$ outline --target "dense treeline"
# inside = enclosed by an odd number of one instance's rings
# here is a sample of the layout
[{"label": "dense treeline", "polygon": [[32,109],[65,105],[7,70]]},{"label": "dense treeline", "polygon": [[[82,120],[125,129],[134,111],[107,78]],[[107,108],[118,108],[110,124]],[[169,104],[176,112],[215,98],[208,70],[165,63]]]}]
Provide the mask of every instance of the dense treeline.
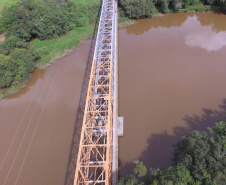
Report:
[{"label": "dense treeline", "polygon": [[30,73],[33,72],[36,66],[36,62],[40,57],[36,51],[32,48],[28,48],[27,43],[23,41],[17,37],[13,36],[11,36],[4,42],[0,44],[0,87],[6,87],[10,85],[14,82],[22,80],[26,80],[30,77]]},{"label": "dense treeline", "polygon": [[30,75],[30,73],[34,71],[37,62],[43,53],[36,52],[34,48],[29,47],[29,42],[34,39],[47,40],[58,37],[77,27],[87,26],[97,13],[98,7],[94,8],[95,4],[89,5],[82,3],[80,3],[78,7],[73,1],[69,0],[22,0],[6,8],[6,6],[1,13],[0,20],[0,34],[4,34],[6,38],[6,42],[0,43],[0,87],[7,87],[15,82],[28,79]]},{"label": "dense treeline", "polygon": [[192,9],[198,11],[214,10],[217,9],[222,11],[226,11],[226,0],[121,0],[119,1],[125,15],[126,16],[130,18],[138,18],[151,17],[157,12],[165,13],[170,12],[176,12],[183,9],[186,11],[190,11],[189,7],[193,5]]},{"label": "dense treeline", "polygon": [[135,161],[136,167],[134,170],[135,175],[129,175],[119,181],[118,185],[225,185],[226,183],[226,121],[221,121],[216,123],[216,124],[213,128],[209,129],[209,133],[203,132],[193,131],[188,135],[184,137],[178,142],[174,146],[174,151],[173,166],[167,168],[155,169],[150,169],[150,172],[147,172],[147,169],[143,163],[139,161]]},{"label": "dense treeline", "polygon": [[8,87],[13,83],[21,80],[25,80],[29,78],[31,72],[33,72],[36,66],[36,62],[40,57],[38,53],[34,51],[34,49],[28,47],[28,43],[31,39],[38,38],[42,40],[49,39],[60,35],[72,29],[76,26],[75,23],[75,4],[71,2],[66,2],[59,0],[54,1],[48,0],[39,1],[31,0],[23,0],[9,7],[4,9],[0,18],[0,33],[3,34],[4,33],[7,38],[6,41],[0,44],[0,87]]},{"label": "dense treeline", "polygon": [[53,37],[61,34],[72,29],[75,25],[75,4],[71,2],[63,2],[59,0],[58,1],[46,0],[44,1],[24,0],[8,8],[3,11],[3,15],[0,21],[0,32],[2,33],[7,32],[7,36],[15,36],[24,40],[27,41],[31,40],[33,38],[39,38],[42,40],[46,39],[50,39]]}]

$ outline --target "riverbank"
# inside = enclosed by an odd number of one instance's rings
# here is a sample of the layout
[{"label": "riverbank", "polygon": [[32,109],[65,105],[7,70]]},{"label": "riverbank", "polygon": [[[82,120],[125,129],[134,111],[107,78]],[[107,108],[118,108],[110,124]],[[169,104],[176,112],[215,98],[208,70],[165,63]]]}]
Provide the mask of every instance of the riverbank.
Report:
[{"label": "riverbank", "polygon": [[204,13],[217,12],[217,13],[221,12],[221,8],[217,6],[213,6],[209,5],[197,4],[199,5],[194,5],[186,6],[186,8],[182,9],[175,10],[175,12],[179,12],[192,13]]},{"label": "riverbank", "polygon": [[130,19],[127,17],[120,15],[121,12],[119,10],[118,16],[119,14],[118,21],[118,27],[119,29],[124,28],[127,26],[131,25],[136,23],[136,21],[132,19]]},{"label": "riverbank", "polygon": [[42,69],[43,69],[51,65],[55,60],[67,55],[76,49],[83,41],[91,38],[94,32],[94,24],[91,24],[86,27],[78,27],[64,35],[56,39],[53,39],[49,41],[47,40],[42,41],[38,39],[33,41],[32,40],[31,47],[35,48],[39,53],[41,53],[42,58],[38,61],[37,66],[37,68]]},{"label": "riverbank", "polygon": [[[192,5],[185,7],[187,8],[175,9],[167,9],[165,13],[162,13],[156,8],[153,9],[153,14],[152,18],[157,17],[162,17],[168,14],[169,13],[211,13],[215,12],[219,13],[221,12],[221,8],[216,6],[206,5],[200,4],[198,5]],[[133,24],[137,24],[136,19],[131,19],[123,15],[122,10],[119,10],[122,12],[118,13],[122,15],[120,16],[119,17],[119,29],[120,29],[124,28]]]},{"label": "riverbank", "polygon": [[[34,39],[28,43],[29,47],[34,49],[39,54],[41,58],[36,62],[36,68],[41,69],[46,68],[52,64],[55,60],[67,55],[72,52],[85,40],[90,39],[93,35],[95,31],[95,23],[98,18],[98,12],[100,8],[100,1],[96,0],[90,2],[87,0],[70,0],[80,7],[78,9],[80,17],[78,18],[80,23],[83,24],[77,26],[70,31],[62,35],[52,39],[46,40]],[[17,92],[22,88],[26,86],[28,80],[26,81],[21,81],[14,83],[9,87],[5,88],[0,88],[0,99],[13,94]],[[0,4],[1,11],[3,7],[8,7],[16,3],[18,1],[3,1]],[[33,75],[31,73],[30,77]]]},{"label": "riverbank", "polygon": [[[71,53],[86,40],[90,39],[91,38],[93,34],[94,24],[90,24],[89,26],[85,27],[79,27],[58,38],[47,41],[46,40],[42,41],[38,39],[35,40],[30,43],[31,47],[34,47],[37,51],[41,53],[42,57],[38,62],[37,65],[37,69],[44,69],[51,66],[56,60],[66,56],[67,55]],[[4,88],[0,88],[0,99],[2,99],[6,97],[14,94],[18,92],[23,88],[26,87],[27,84],[30,79],[26,80],[28,81],[20,81],[11,85],[10,87]],[[31,76],[32,78],[32,73]]]},{"label": "riverbank", "polygon": [[[38,39],[34,40],[30,43],[30,46],[36,48],[34,49],[41,53],[42,58],[38,61],[37,66],[38,69],[44,69],[50,66],[54,61],[63,57],[74,51],[80,45],[86,40],[90,39],[92,37],[94,30],[95,25],[94,24],[90,24],[86,27],[78,27],[64,35],[58,38],[50,40],[46,40],[42,41]],[[26,85],[28,81],[21,81],[14,84],[7,88],[0,88],[0,99],[2,99],[19,91],[26,86]]]}]

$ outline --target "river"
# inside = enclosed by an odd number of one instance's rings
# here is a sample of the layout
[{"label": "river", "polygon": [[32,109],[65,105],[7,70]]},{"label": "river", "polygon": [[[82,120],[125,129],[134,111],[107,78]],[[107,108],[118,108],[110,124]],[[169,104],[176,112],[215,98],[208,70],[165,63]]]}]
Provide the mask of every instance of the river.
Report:
[{"label": "river", "polygon": [[[206,14],[172,14],[159,18],[146,19],[119,31],[119,115],[125,118],[124,136],[120,138],[119,152],[121,172],[121,177],[132,171],[134,159],[139,159],[149,166],[156,167],[169,165],[172,157],[172,144],[179,140],[181,136],[195,129],[205,130],[207,126],[212,126],[215,121],[225,118],[226,105],[226,87],[224,83],[226,76],[226,58],[225,54],[226,50],[226,16],[212,13]],[[65,184],[65,179],[73,134],[78,107],[91,41],[87,41],[71,54],[57,61],[50,67],[45,70],[36,70],[29,81],[27,87],[14,95],[0,101],[0,185],[60,185]]]},{"label": "river", "polygon": [[45,70],[36,70],[33,74],[26,87],[14,95],[0,101],[0,144],[1,148],[0,153],[0,185],[64,185],[71,144],[80,97],[90,46],[90,41],[87,41],[86,43],[77,48],[75,52],[57,61],[50,67]]},{"label": "river", "polygon": [[214,122],[225,118],[226,106],[226,88],[225,84],[226,74],[226,22],[226,15],[210,13],[204,14],[201,13],[197,14],[172,14],[159,18],[139,20],[137,24],[129,26],[125,29],[120,30],[119,35],[119,94],[120,110],[119,115],[124,117],[124,136],[120,138],[119,149],[121,172],[122,177],[134,168],[133,161],[137,159],[144,162],[148,167],[160,167],[170,165],[173,154],[172,145],[183,136],[193,130],[205,130],[209,126],[213,126]]}]

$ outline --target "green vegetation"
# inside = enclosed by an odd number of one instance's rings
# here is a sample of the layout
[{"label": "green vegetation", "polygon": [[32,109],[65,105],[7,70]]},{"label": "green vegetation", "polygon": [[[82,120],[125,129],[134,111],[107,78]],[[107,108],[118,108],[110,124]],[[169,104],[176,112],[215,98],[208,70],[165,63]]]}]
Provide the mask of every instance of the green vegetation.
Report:
[{"label": "green vegetation", "polygon": [[19,91],[20,89],[25,87],[26,85],[26,83],[24,82],[20,82],[22,83],[17,83],[12,85],[9,87],[4,89],[0,88],[0,99],[5,97],[6,96],[12,95],[13,94]]},{"label": "green vegetation", "polygon": [[14,5],[12,5],[8,8],[3,10],[3,15],[0,21],[0,33],[4,33],[7,32],[7,37],[15,36],[25,41],[30,41],[31,39],[38,38],[41,40],[51,39],[71,30],[76,27],[76,23],[79,24],[75,13],[76,11],[75,4],[69,1],[64,3],[60,3],[60,1],[55,1],[47,0],[38,2],[34,1],[27,0],[25,1],[21,1]]},{"label": "green vegetation", "polygon": [[120,28],[125,27],[132,24],[136,23],[136,21],[129,18],[125,16],[124,11],[120,10],[118,12],[118,24],[119,22],[118,27]]},{"label": "green vegetation", "polygon": [[72,49],[80,44],[83,38],[85,39],[90,37],[93,33],[93,31],[94,25],[92,24],[85,27],[77,27],[69,32],[65,35],[61,36],[61,37],[49,40],[41,40],[37,39],[31,42],[31,46],[33,46],[37,52],[41,55],[41,59],[37,62],[37,66],[40,68],[44,67],[54,60],[60,57],[66,52]]},{"label": "green vegetation", "polygon": [[11,36],[4,42],[0,44],[0,87],[7,87],[11,85],[13,83],[17,81],[23,80],[27,80],[29,77],[31,72],[33,72],[35,68],[35,64],[40,57],[38,54],[32,47],[28,48],[26,43],[17,37],[13,36]]},{"label": "green vegetation", "polygon": [[153,7],[154,5],[152,0],[121,0],[120,2],[126,14],[129,18],[135,18],[148,17],[152,17],[153,13]]},{"label": "green vegetation", "polygon": [[121,0],[119,1],[125,16],[131,18],[140,18],[151,17],[158,13],[180,12],[201,12],[214,11],[218,11],[225,12],[226,10],[226,1],[224,0]]},{"label": "green vegetation", "polygon": [[1,0],[0,3],[0,12],[4,7],[8,7],[11,6],[11,5],[16,3],[16,2],[20,0]]},{"label": "green vegetation", "polygon": [[13,91],[17,91],[18,84],[14,84],[17,82],[25,81],[30,77],[30,73],[37,67],[43,68],[44,67],[67,52],[80,44],[82,40],[91,37],[93,33],[94,25],[95,22],[100,8],[100,1],[98,0],[91,1],[85,0],[54,0],[56,1],[48,0],[19,0],[17,1],[1,1],[1,5],[5,5],[0,16],[0,34],[4,34],[6,37],[6,41],[0,44],[0,88],[11,87],[7,89],[1,89],[0,93],[2,98],[2,92]]},{"label": "green vegetation", "polygon": [[143,163],[139,161],[135,161],[136,167],[134,170],[134,175],[130,174],[123,178],[119,181],[118,185],[224,185],[226,182],[226,121],[218,121],[213,128],[209,129],[209,133],[203,132],[194,131],[184,137],[178,142],[174,146],[174,151],[173,166],[166,168],[156,169],[152,169],[152,167],[148,173],[146,167]]},{"label": "green vegetation", "polygon": [[185,7],[187,8],[182,11],[189,12],[193,12],[191,11],[198,12],[207,12],[212,10],[212,7],[209,5],[198,4],[194,5],[188,5]]},{"label": "green vegetation", "polygon": [[93,1],[87,0],[70,0],[76,4],[75,15],[76,13],[76,25],[79,27],[83,26],[87,26],[90,23],[94,23],[96,18],[97,18],[98,12],[100,8],[100,0],[91,0]]}]

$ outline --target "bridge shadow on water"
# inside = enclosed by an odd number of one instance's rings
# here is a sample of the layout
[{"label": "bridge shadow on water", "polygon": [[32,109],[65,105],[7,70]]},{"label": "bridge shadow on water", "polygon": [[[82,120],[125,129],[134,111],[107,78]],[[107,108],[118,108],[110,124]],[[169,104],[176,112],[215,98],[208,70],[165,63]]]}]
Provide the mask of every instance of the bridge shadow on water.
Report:
[{"label": "bridge shadow on water", "polygon": [[[187,122],[186,123],[186,127],[178,126],[173,128],[173,134],[171,135],[165,131],[166,132],[156,134],[152,134],[147,140],[148,146],[142,153],[138,160],[143,161],[147,168],[154,167],[152,168],[162,167],[171,165],[171,161],[173,157],[173,144],[174,144],[184,136],[194,130],[203,131],[207,131],[207,127],[211,127],[214,126],[214,123],[221,120],[225,120],[226,114],[225,116],[226,110],[226,99],[223,99],[222,103],[219,107],[219,110],[203,109],[203,116],[194,115],[190,116],[188,115],[184,116],[183,121]],[[123,177],[128,174],[132,174],[135,166],[133,161],[123,164],[122,165],[122,161],[119,161],[120,171],[120,176]],[[136,148],[136,146],[133,147]]]},{"label": "bridge shadow on water", "polygon": [[73,185],[74,183],[75,170],[76,168],[77,156],[79,147],[81,132],[83,120],[84,111],[86,102],[86,99],[89,82],[93,58],[95,47],[96,37],[98,29],[99,19],[98,19],[100,15],[101,11],[101,6],[100,7],[96,20],[92,38],[91,39],[91,43],[88,56],[86,68],[82,87],[79,104],[78,108],[77,115],[75,122],[75,124],[72,141],[71,146],[71,148],[69,156],[67,169],[65,177],[64,185]]}]

